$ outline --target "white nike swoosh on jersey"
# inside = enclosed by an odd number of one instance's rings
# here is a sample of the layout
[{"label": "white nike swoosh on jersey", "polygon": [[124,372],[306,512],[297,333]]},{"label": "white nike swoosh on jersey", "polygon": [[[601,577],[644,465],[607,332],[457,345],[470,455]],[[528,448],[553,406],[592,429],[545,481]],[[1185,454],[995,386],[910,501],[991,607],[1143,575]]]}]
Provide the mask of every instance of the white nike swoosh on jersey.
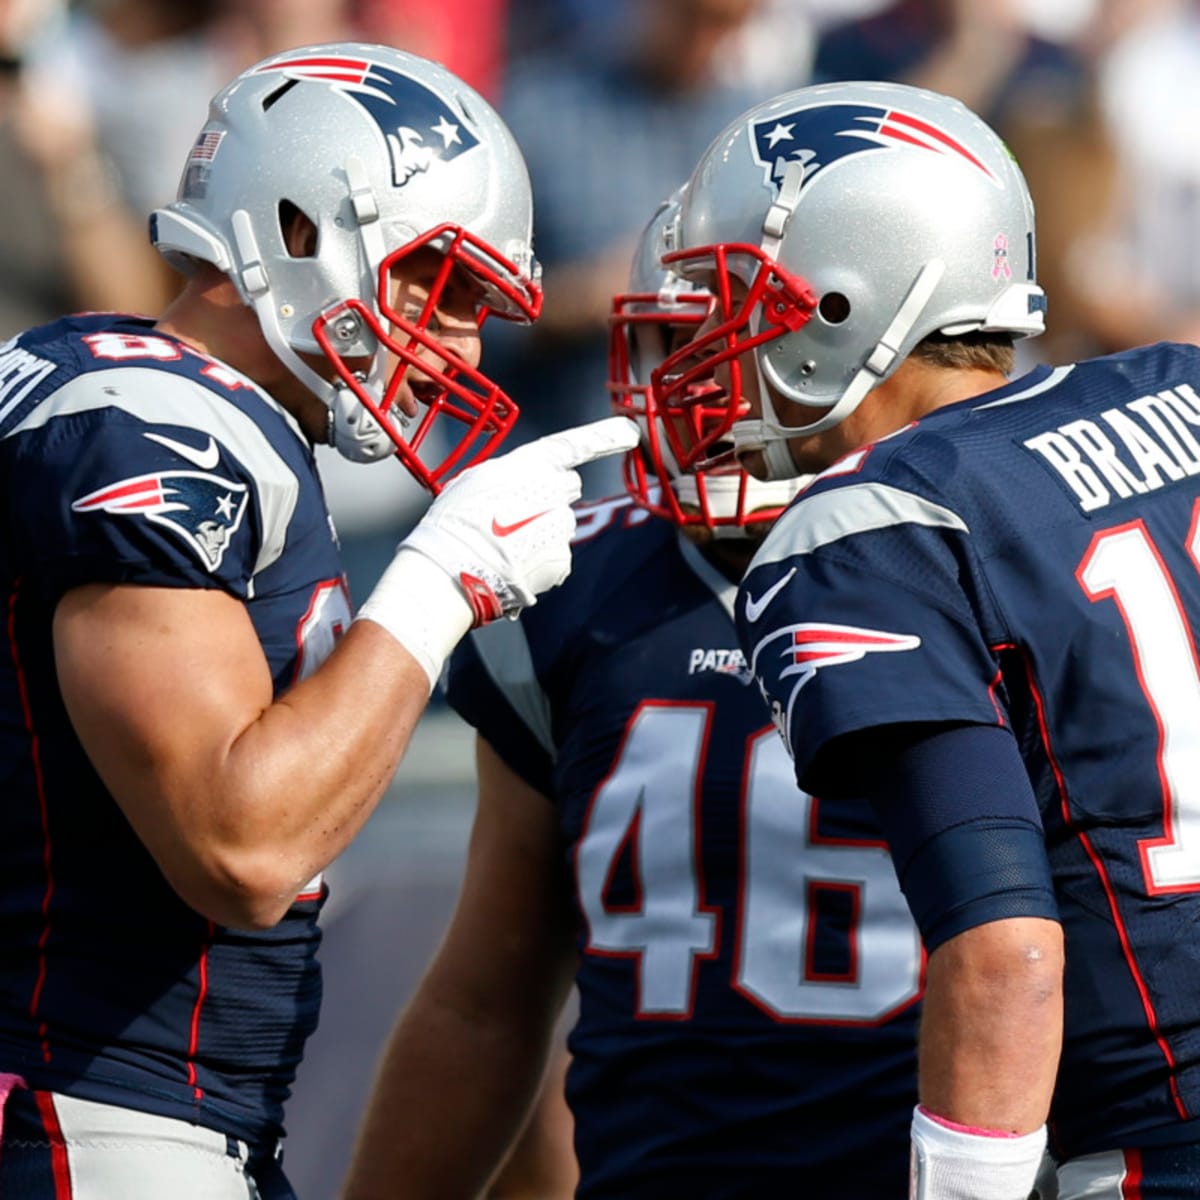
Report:
[{"label": "white nike swoosh on jersey", "polygon": [[211,470],[217,466],[220,455],[219,449],[210,434],[207,446],[201,449],[163,435],[148,432],[143,434],[147,439],[155,441],[178,454],[202,470]]},{"label": "white nike swoosh on jersey", "polygon": [[745,614],[748,621],[752,623],[757,621],[770,603],[797,572],[794,566],[780,579],[756,600],[747,593],[745,607]]}]

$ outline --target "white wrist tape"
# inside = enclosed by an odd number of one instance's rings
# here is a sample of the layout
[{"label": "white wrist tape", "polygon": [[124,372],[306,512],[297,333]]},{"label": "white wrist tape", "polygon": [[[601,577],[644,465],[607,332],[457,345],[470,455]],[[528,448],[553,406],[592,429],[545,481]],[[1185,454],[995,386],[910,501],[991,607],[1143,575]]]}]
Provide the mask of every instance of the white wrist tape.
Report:
[{"label": "white wrist tape", "polygon": [[384,628],[418,661],[429,678],[430,692],[435,685],[446,659],[473,623],[474,613],[458,584],[435,562],[419,551],[401,546],[373,590],[356,615],[355,620],[371,620]]},{"label": "white wrist tape", "polygon": [[932,1118],[918,1105],[914,1110],[911,1134],[910,1200],[1026,1200],[1033,1189],[1046,1144],[1046,1127],[1026,1135],[1014,1136],[971,1132],[949,1127]]}]

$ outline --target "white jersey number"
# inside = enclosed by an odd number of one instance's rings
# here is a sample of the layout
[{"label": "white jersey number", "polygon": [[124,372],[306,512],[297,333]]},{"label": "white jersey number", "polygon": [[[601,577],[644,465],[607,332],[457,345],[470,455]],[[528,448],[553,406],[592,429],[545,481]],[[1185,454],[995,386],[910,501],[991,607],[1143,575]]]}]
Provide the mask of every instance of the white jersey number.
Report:
[{"label": "white jersey number", "polygon": [[294,676],[295,684],[307,678],[319,667],[332,652],[337,642],[351,624],[350,602],[343,579],[325,581],[316,585],[311,595],[308,609],[297,625],[296,640],[298,651]]},{"label": "white jersey number", "polygon": [[[750,739],[743,776],[740,884],[736,915],[729,913],[723,929],[716,910],[705,903],[700,838],[703,769],[712,713],[712,705],[647,703],[633,715],[613,767],[593,798],[575,858],[579,900],[587,926],[589,954],[636,957],[638,973],[638,1016],[680,1018],[693,1012],[697,961],[718,954],[718,937],[736,937],[732,986],[776,1020],[876,1025],[913,1001],[921,993],[921,944],[883,843],[823,839],[817,832],[816,801],[796,788],[789,757],[774,731],[768,728]],[[843,893],[852,916],[841,973],[823,975],[813,958],[816,912],[823,890]],[[608,898],[614,871],[626,853],[634,865],[635,901],[619,908]]]},{"label": "white jersey number", "polygon": [[[1158,550],[1141,521],[1102,532],[1095,537],[1076,574],[1091,601],[1115,600],[1131,641],[1136,675],[1159,728],[1158,770],[1163,792],[1163,837],[1143,840],[1138,844],[1148,893],[1200,890],[1200,736],[1200,677],[1196,649],[1176,589]],[[1200,566],[1200,527],[1194,519],[1187,551]]]}]

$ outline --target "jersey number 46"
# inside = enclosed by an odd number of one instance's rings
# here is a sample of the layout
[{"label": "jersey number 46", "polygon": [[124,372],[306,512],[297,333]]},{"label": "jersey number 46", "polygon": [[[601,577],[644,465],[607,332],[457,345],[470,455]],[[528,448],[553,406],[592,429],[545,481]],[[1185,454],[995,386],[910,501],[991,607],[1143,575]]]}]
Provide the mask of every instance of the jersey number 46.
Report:
[{"label": "jersey number 46", "polygon": [[[816,809],[820,802],[797,789],[788,756],[773,728],[764,729],[748,740],[741,787],[741,856],[736,913],[723,915],[706,903],[699,831],[704,760],[713,710],[708,704],[647,702],[631,718],[615,764],[592,800],[575,858],[579,900],[587,927],[587,953],[637,958],[638,1017],[687,1019],[694,1010],[698,961],[719,956],[718,937],[734,936],[731,987],[778,1021],[868,1025],[880,1023],[912,1003],[920,995],[923,965],[921,945],[883,842],[823,838],[817,834]],[[816,911],[822,894],[840,891],[851,915],[839,972],[820,970],[815,959]],[[607,898],[617,860],[625,853],[634,854],[637,903],[614,907]]]}]

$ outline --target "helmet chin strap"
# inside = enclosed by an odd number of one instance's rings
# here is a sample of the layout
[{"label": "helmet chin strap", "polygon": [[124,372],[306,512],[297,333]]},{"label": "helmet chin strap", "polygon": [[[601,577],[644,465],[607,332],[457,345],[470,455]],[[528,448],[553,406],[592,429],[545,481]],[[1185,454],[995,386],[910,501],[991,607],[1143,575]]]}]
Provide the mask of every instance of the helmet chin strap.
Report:
[{"label": "helmet chin strap", "polygon": [[329,406],[327,420],[328,442],[342,457],[354,462],[374,462],[395,453],[396,447],[367,408],[361,402],[349,387],[343,385],[335,388],[333,403]]},{"label": "helmet chin strap", "polygon": [[[783,508],[792,500],[807,478],[796,475],[769,482],[750,478],[745,480],[744,509],[749,512],[766,508]],[[743,505],[743,481],[739,475],[722,476],[709,476],[705,478],[705,495],[709,511],[717,518],[732,519]],[[700,506],[701,502],[699,483],[693,474],[684,474],[673,477],[670,482],[673,491],[682,503]],[[718,524],[710,530],[715,538],[745,537],[745,529],[736,524],[722,525]]]},{"label": "helmet chin strap", "polygon": [[[241,265],[237,272],[238,280],[255,312],[267,344],[289,371],[327,407],[327,440],[343,457],[355,462],[373,462],[395,453],[395,446],[372,415],[348,386],[329,382],[306,363],[288,343],[279,324],[278,315],[249,214],[240,209],[232,215],[232,226]],[[376,206],[361,161],[351,155],[346,167],[352,202],[372,273],[377,273],[385,249]],[[363,383],[377,395],[382,395],[383,350],[380,346],[372,358],[370,374]]]},{"label": "helmet chin strap", "polygon": [[731,429],[735,457],[741,462],[742,451],[753,450],[761,453],[765,471],[761,482],[777,482],[796,478],[802,474],[792,457],[786,436],[770,435],[767,422],[763,420],[745,420],[734,423]]},{"label": "helmet chin strap", "polygon": [[[279,327],[269,291],[252,299],[265,338],[275,354],[294,376],[298,379],[327,407],[327,440],[343,457],[355,462],[377,461],[395,452],[395,447],[373,416],[348,386],[329,382],[305,363],[286,341]],[[367,381],[367,386],[373,386],[378,370],[373,368],[372,378]],[[376,354],[373,367],[381,357]]]},{"label": "helmet chin strap", "polygon": [[812,407],[815,401],[794,394],[779,376],[770,362],[765,362],[756,351],[754,358],[763,412],[760,419],[735,422],[731,429],[735,450],[760,450],[770,481],[799,474],[788,446],[788,440],[797,437],[808,437],[835,427],[851,415],[870,391],[882,381],[895,365],[901,347],[927,305],[945,271],[944,260],[932,259],[923,265],[889,325],[847,387],[821,417],[804,425],[788,426],[782,424],[776,411],[773,397],[777,393],[790,402]]}]

